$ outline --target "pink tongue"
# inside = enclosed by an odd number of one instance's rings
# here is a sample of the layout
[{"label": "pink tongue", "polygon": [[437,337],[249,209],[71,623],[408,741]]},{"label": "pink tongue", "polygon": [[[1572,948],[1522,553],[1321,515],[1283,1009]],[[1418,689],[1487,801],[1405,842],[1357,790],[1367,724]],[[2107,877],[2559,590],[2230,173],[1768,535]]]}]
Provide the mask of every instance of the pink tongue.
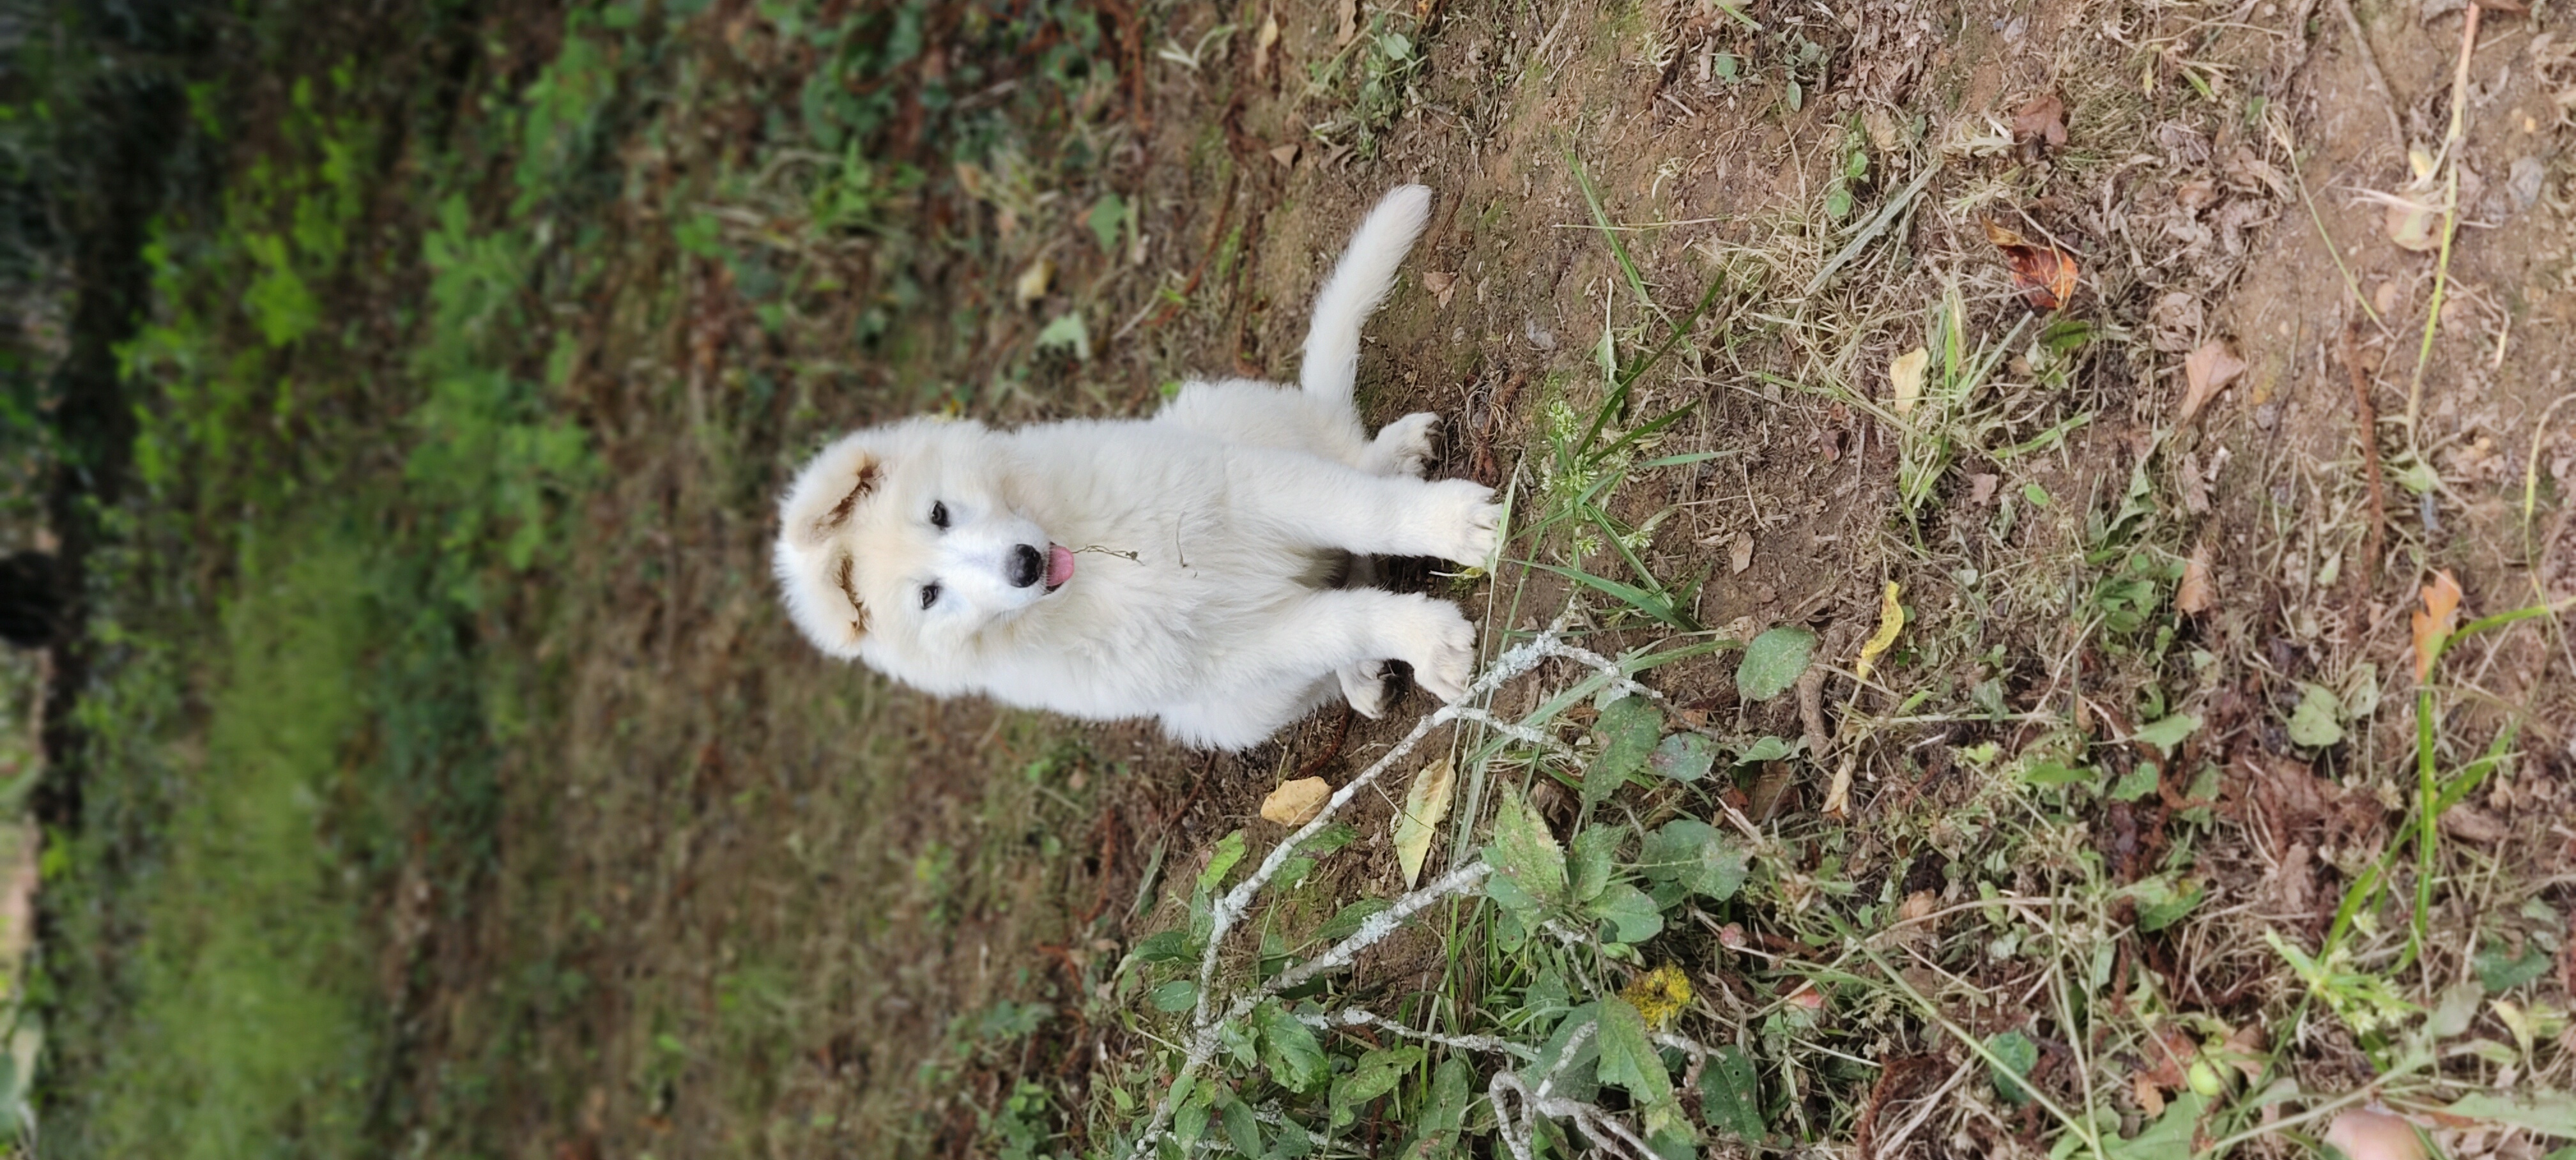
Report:
[{"label": "pink tongue", "polygon": [[1075,571],[1074,553],[1059,545],[1050,545],[1049,565],[1046,582],[1049,587],[1059,586],[1069,581]]}]

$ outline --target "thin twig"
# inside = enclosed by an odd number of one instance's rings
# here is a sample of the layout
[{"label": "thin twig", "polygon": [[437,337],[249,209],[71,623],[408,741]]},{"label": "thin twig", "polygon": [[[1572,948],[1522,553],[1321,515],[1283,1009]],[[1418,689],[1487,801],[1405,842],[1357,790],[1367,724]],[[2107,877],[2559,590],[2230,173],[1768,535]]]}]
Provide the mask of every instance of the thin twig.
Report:
[{"label": "thin twig", "polygon": [[2366,596],[2375,583],[2376,571],[2385,550],[2386,511],[2380,458],[2377,446],[2376,413],[2358,353],[2355,334],[2359,323],[2345,326],[2341,341],[2340,356],[2347,369],[2356,405],[2356,420],[2370,502],[2371,518],[2363,566],[2358,577],[2361,590]]},{"label": "thin twig", "polygon": [[2423,448],[2417,430],[2424,373],[2428,364],[2447,291],[2447,278],[2457,229],[2460,147],[2465,137],[2464,116],[2470,65],[2479,23],[2480,6],[2472,0],[2465,10],[2462,38],[2453,81],[2449,126],[2443,142],[2443,156],[2447,169],[2443,207],[2443,224],[2435,278],[2416,363],[2410,380],[2407,421],[2410,450],[2420,462]]},{"label": "thin twig", "polygon": [[2407,135],[2397,110],[2396,98],[2379,67],[2365,32],[2354,12],[2350,0],[2335,0],[2336,9],[2354,43],[2356,54],[2373,89],[2382,98],[2381,107],[2388,120],[2392,141],[2401,164],[2405,163],[2409,150]]}]

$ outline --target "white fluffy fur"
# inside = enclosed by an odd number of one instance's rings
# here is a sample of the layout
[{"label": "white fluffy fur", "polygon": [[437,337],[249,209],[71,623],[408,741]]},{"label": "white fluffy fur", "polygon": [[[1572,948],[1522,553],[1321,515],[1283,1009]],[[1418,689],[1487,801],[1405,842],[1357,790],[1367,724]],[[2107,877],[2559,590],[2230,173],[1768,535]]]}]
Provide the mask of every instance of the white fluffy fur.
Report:
[{"label": "white fluffy fur", "polygon": [[[1488,488],[1466,480],[1421,481],[1436,416],[1412,414],[1368,438],[1351,400],[1362,325],[1384,297],[1429,214],[1429,191],[1408,185],[1391,192],[1364,222],[1315,303],[1300,390],[1249,380],[1190,383],[1152,420],[1062,422],[999,432],[970,421],[912,420],[851,434],[827,447],[803,470],[784,501],[775,565],[793,621],[821,648],[938,695],[973,693],[1093,720],[1155,716],[1180,741],[1235,750],[1258,743],[1339,691],[1370,716],[1380,711],[1382,661],[1405,660],[1422,687],[1447,701],[1461,696],[1473,661],[1474,630],[1455,605],[1423,596],[1322,585],[1337,554],[1433,556],[1468,565],[1485,564],[1496,547],[1501,513]],[[1030,550],[1048,560],[1042,582],[1029,583]]]}]

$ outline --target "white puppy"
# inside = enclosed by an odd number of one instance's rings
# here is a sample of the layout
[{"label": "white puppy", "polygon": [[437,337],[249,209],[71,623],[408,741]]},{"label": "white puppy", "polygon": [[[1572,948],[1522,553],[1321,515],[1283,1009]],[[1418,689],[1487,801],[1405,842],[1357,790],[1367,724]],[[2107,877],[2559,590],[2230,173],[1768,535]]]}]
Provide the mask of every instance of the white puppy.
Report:
[{"label": "white puppy", "polygon": [[1495,552],[1502,513],[1488,488],[1466,480],[1421,481],[1436,416],[1411,414],[1367,438],[1352,400],[1362,330],[1428,218],[1430,192],[1417,185],[1394,189],[1366,219],[1316,301],[1298,389],[1250,380],[1190,383],[1152,420],[1060,422],[1001,432],[970,421],[916,419],[851,434],[823,449],[785,496],[774,564],[794,623],[828,655],[855,659],[933,694],[984,693],[1002,702],[1096,720],[1152,716],[1183,742],[1238,750],[1258,743],[1340,691],[1363,714],[1381,710],[1383,660],[1408,662],[1419,685],[1446,701],[1461,696],[1473,662],[1475,633],[1455,604],[1418,595],[1327,586],[1332,564],[1345,554],[1427,556],[1480,566]]}]

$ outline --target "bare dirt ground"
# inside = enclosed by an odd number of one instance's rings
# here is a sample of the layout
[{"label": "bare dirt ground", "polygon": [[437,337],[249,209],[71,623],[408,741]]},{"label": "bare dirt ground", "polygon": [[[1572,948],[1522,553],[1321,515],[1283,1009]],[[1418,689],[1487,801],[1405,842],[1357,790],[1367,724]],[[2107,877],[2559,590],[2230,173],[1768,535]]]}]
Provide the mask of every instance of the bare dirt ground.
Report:
[{"label": "bare dirt ground", "polygon": [[[1732,799],[1826,876],[1872,884],[1985,792],[1951,751],[1993,741],[2013,754],[2067,725],[2113,739],[2187,707],[2203,720],[2151,794],[2089,811],[2081,839],[2131,882],[2190,844],[2211,900],[2187,928],[2123,952],[2117,970],[2234,1022],[2282,1016],[2298,987],[2251,933],[2259,920],[2314,934],[2414,792],[2409,614],[2438,569],[2457,576],[2474,617],[2576,592],[2575,409],[2558,409],[2576,344],[2569,120],[2576,66],[2559,6],[2484,10],[2449,152],[2463,10],[2370,5],[2296,4],[1512,5],[1432,0],[1408,9],[1305,10],[1215,7],[1102,8],[1115,65],[1061,124],[930,175],[905,227],[946,239],[869,355],[833,354],[826,329],[765,335],[721,266],[664,252],[636,264],[690,279],[677,315],[610,325],[583,388],[612,482],[584,515],[557,622],[530,649],[553,694],[509,768],[502,871],[471,909],[397,900],[398,949],[436,964],[411,994],[425,1105],[481,1072],[474,1135],[511,1155],[986,1154],[1013,1095],[1078,1106],[1091,1071],[1146,1044],[1082,1014],[1177,874],[1239,826],[1284,777],[1343,777],[1410,723],[1315,718],[1241,757],[1183,752],[1136,726],[1083,726],[918,698],[817,658],[775,612],[767,579],[768,497],[815,438],[943,402],[994,422],[1149,411],[1167,380],[1236,371],[1290,379],[1309,294],[1359,214],[1398,181],[1431,185],[1439,208],[1362,361],[1362,399],[1372,423],[1428,408],[1447,422],[1441,472],[1543,493],[1551,425],[1599,403],[1602,335],[1649,347],[1717,279],[1717,303],[1629,400],[1622,426],[1695,405],[1655,450],[1720,456],[1641,473],[1618,500],[1649,570],[1688,595],[1691,621],[1737,633],[1803,623],[1826,639],[1829,750],[1752,770]],[[2444,760],[2516,723],[2518,759],[2442,822],[2513,899],[2576,906],[2576,679],[2563,621],[2542,617],[2465,645]],[[1890,370],[1950,292],[1998,369],[1927,443],[1908,433]],[[1651,683],[1736,734],[1802,735],[1795,699],[1739,704],[1726,663],[1660,669]],[[1470,599],[1493,635],[1545,625],[1578,589],[1513,564],[1488,581],[1398,575]],[[711,68],[794,75],[806,62],[750,6],[722,5],[705,20]],[[2065,252],[2080,272],[2072,302],[2043,316],[1985,231],[1990,220]],[[2103,582],[2136,559],[2187,612],[2154,639],[2102,635],[2126,599]],[[1915,626],[1866,691],[1847,678],[1891,581]],[[2370,1079],[2349,1039],[2328,1028],[2296,1046],[2312,1088]],[[1575,621],[1606,652],[1676,635],[1593,595]],[[2459,225],[2445,258],[2385,195],[2438,201],[2456,179]],[[1861,1101],[1923,1099],[1925,1086],[1835,1096],[1810,1140],[1844,1155]],[[2349,738],[2323,747],[2290,737],[2308,687],[2333,691]],[[1920,1155],[2022,1147],[2026,1126],[1923,1136]],[[2193,409],[2186,357],[2211,345],[2244,366]],[[637,173],[723,152],[711,135],[630,148]],[[1088,319],[1089,360],[1031,344],[1067,309]],[[1362,970],[1388,987],[1422,977],[1419,948],[1394,947]],[[2576,971],[2563,926],[2530,935],[2560,949],[2549,1000],[2564,1009]],[[1106,191],[1138,210],[1104,247],[1088,214]],[[897,294],[883,253],[849,259],[879,302]],[[2061,362],[2034,343],[2053,320],[2090,328]],[[1961,1005],[1972,1030],[2005,1026],[2007,1003]],[[1091,164],[1012,166],[1080,140]],[[1854,777],[1846,810],[1824,813],[1836,768]],[[2472,906],[2436,919],[2466,941],[2479,926]],[[2409,194],[2408,148],[2427,150],[2431,177]],[[1363,843],[1383,843],[1384,804],[1362,810]],[[701,121],[755,133],[749,105]],[[1024,302],[1014,289],[1038,261],[1052,278]],[[934,34],[916,70],[948,68]],[[1559,541],[1515,550],[1565,563]],[[751,401],[748,375],[788,384]],[[1546,670],[1497,702],[1536,697]]]}]

